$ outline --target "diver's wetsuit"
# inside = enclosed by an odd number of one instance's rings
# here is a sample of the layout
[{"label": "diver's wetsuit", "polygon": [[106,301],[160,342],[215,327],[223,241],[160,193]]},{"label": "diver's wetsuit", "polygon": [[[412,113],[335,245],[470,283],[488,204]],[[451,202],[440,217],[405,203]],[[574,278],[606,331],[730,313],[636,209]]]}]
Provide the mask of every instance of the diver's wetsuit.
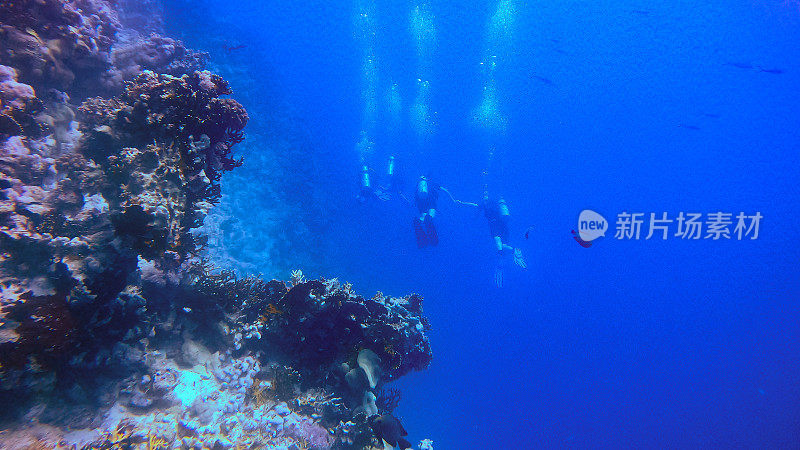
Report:
[{"label": "diver's wetsuit", "polygon": [[428,214],[431,209],[435,211],[438,198],[438,187],[433,185],[427,181],[421,180],[418,184],[415,194],[415,202],[420,214]]},{"label": "diver's wetsuit", "polygon": [[514,263],[521,267],[525,268],[525,263],[520,250],[512,247],[508,244],[510,236],[509,229],[509,223],[510,213],[504,199],[494,200],[490,200],[485,196],[482,205],[481,205],[488,223],[490,233],[494,241],[498,259],[495,271],[495,282],[498,287],[503,287],[503,276],[506,254],[513,252]]},{"label": "diver's wetsuit", "polygon": [[484,214],[488,223],[491,236],[496,239],[499,238],[502,244],[498,251],[503,251],[502,247],[508,243],[510,236],[508,222],[509,216],[509,211],[503,200],[485,200],[483,206]]},{"label": "diver's wetsuit", "polygon": [[397,168],[395,164],[395,156],[390,156],[387,168],[386,176],[388,180],[388,185],[387,190],[391,193],[402,195],[403,188],[401,176],[398,172]]},{"label": "diver's wetsuit", "polygon": [[414,219],[414,228],[418,247],[422,248],[429,245],[434,246],[438,245],[438,234],[433,222],[437,204],[439,187],[432,184],[426,178],[422,177],[419,181],[415,193],[415,202],[419,212],[420,216]]}]

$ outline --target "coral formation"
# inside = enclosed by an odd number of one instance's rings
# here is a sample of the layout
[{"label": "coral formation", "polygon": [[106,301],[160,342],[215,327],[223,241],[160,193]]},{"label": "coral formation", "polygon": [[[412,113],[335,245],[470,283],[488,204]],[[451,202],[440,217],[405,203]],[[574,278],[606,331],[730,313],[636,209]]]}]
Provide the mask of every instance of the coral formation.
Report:
[{"label": "coral formation", "polygon": [[207,53],[186,48],[182,42],[153,32],[146,36],[133,32],[121,34],[119,41],[112,49],[111,58],[112,65],[102,76],[102,82],[111,92],[115,92],[124,86],[124,81],[130,80],[144,70],[149,70],[164,74],[179,76],[192,73],[204,68],[209,58]]},{"label": "coral formation", "polygon": [[[3,3],[0,27],[0,81],[0,405],[0,447],[153,448],[361,448],[380,444],[369,424],[369,416],[390,413],[401,397],[385,383],[430,364],[431,350],[420,296],[364,298],[336,280],[308,280],[297,270],[288,283],[220,271],[201,256],[206,239],[197,231],[222,192],[223,174],[241,165],[232,148],[243,140],[248,114],[223,78],[202,69],[207,56],[159,34],[159,21],[119,7],[136,8],[136,2],[96,0],[24,0]],[[137,22],[143,25],[139,31],[124,28]]]},{"label": "coral formation", "polygon": [[[430,344],[425,334],[427,326],[422,314],[422,297],[416,294],[401,298],[384,297],[381,293],[368,300],[355,294],[349,285],[340,283],[336,280],[305,280],[295,276],[295,284],[289,288],[281,283],[247,282],[259,284],[256,289],[262,295],[239,295],[246,298],[243,308],[245,323],[260,330],[256,339],[246,339],[249,348],[283,356],[286,363],[298,369],[318,376],[334,362],[349,362],[363,371],[370,389],[375,388],[382,373],[386,379],[398,378],[412,370],[420,370],[428,366],[431,360]],[[232,285],[230,291],[239,291],[241,282],[230,278],[221,278],[218,283]]]},{"label": "coral formation", "polygon": [[[186,314],[176,318],[176,311],[149,311],[149,302],[140,297],[140,305],[148,309],[144,314],[135,312],[130,320],[153,331],[133,343],[120,336],[107,336],[119,344],[103,360],[83,358],[70,364],[70,371],[96,369],[126,372],[96,388],[73,382],[80,393],[114,392],[112,396],[95,400],[101,405],[96,412],[86,411],[81,422],[74,418],[75,406],[57,396],[55,385],[65,383],[58,375],[45,385],[38,379],[37,389],[51,398],[50,415],[30,410],[40,422],[63,426],[65,415],[72,416],[71,425],[76,428],[91,428],[79,434],[58,434],[59,440],[85,448],[111,448],[123,441],[132,445],[162,442],[173,448],[231,448],[236,445],[255,448],[362,448],[380,444],[367,419],[380,413],[372,389],[407,370],[424,368],[430,360],[429,342],[409,311],[403,326],[390,332],[365,316],[349,317],[341,296],[346,293],[356,302],[366,300],[334,281],[304,281],[292,287],[278,281],[240,280],[225,274],[205,273],[205,280],[185,283],[177,292],[181,300],[200,296],[204,301],[222,300],[232,314],[212,314],[220,325],[211,331],[197,325],[208,313],[197,303],[179,309]],[[297,341],[292,352],[278,351],[273,346],[283,344],[275,337],[285,332],[295,316],[300,321],[324,319],[340,325],[342,331],[331,336],[343,341],[320,358]],[[403,355],[418,362],[402,369],[363,346],[379,347],[388,339],[408,351]],[[384,314],[398,313],[399,305],[410,305],[407,299],[387,299]],[[312,314],[305,302],[336,305],[329,312]],[[50,340],[39,345],[68,354],[74,351]],[[366,330],[360,337],[342,339],[353,324]],[[3,389],[11,390],[21,379],[8,379],[10,372],[5,368]],[[361,374],[361,385],[348,383],[344,370]],[[393,399],[381,403],[395,406],[400,394],[392,390]],[[274,305],[286,306],[297,303],[285,313]],[[364,407],[364,398],[371,398],[372,410]],[[62,330],[76,329],[74,323],[63,325]]]},{"label": "coral formation", "polygon": [[11,67],[0,65],[0,138],[12,136],[25,136],[38,137],[45,131],[43,125],[35,119],[36,114],[43,110],[43,102],[36,97],[33,88],[29,85],[17,81],[17,71]]},{"label": "coral formation", "polygon": [[[29,355],[35,350],[24,344],[28,340],[41,343],[61,335],[64,317],[70,315],[91,321],[92,313],[120,301],[127,306],[131,297],[119,297],[136,276],[138,267],[175,273],[186,256],[197,248],[190,230],[200,225],[204,215],[219,194],[220,171],[233,169],[238,163],[229,158],[232,146],[240,140],[248,116],[236,101],[218,97],[229,91],[223,79],[206,72],[165,81],[151,73],[145,73],[127,87],[127,100],[137,96],[139,101],[93,99],[81,108],[98,122],[92,129],[83,123],[84,137],[76,151],[66,151],[52,135],[40,139],[23,129],[0,144],[2,182],[0,241],[5,249],[0,259],[0,275],[4,283],[0,296],[9,310],[40,311],[39,302],[63,312],[55,314],[61,322],[36,330],[36,324],[16,321],[3,323],[9,337],[3,340],[4,360],[14,359],[18,353]],[[164,117],[167,110],[176,115],[193,115],[185,127],[197,132],[197,139],[156,121],[154,117]],[[21,93],[7,102],[12,109],[36,100],[31,87],[16,89]],[[153,89],[167,97],[165,84],[181,91],[172,100],[153,102],[144,100]],[[117,106],[100,110],[97,104]],[[26,316],[11,312],[8,317]],[[16,82],[11,75],[4,82]],[[62,345],[72,345],[68,337]]]},{"label": "coral formation", "polygon": [[95,98],[87,100],[79,109],[84,117],[82,128],[85,138],[86,153],[115,183],[116,191],[109,195],[119,200],[119,213],[112,218],[118,233],[129,238],[137,252],[148,260],[167,250],[174,251],[183,256],[195,246],[189,230],[199,227],[208,210],[219,198],[221,173],[239,166],[241,162],[231,158],[232,147],[243,139],[243,129],[248,119],[246,111],[236,100],[219,97],[231,93],[227,83],[220,77],[205,71],[177,77],[145,71],[128,84],[123,95],[110,100]]},{"label": "coral formation", "polygon": [[3,14],[0,18],[0,61],[19,70],[23,78],[41,92],[52,89],[68,92],[72,98],[80,99],[97,94],[116,94],[124,87],[123,82],[145,69],[179,76],[202,69],[208,58],[207,54],[185,48],[181,42],[157,34],[158,26],[148,26],[146,37],[135,30],[123,27],[120,16],[128,23],[143,22],[133,18],[142,16],[142,6],[123,1],[123,8],[118,8],[114,0],[16,0],[2,2]]},{"label": "coral formation", "polygon": [[70,2],[59,0],[16,0],[3,2],[3,18],[0,22],[0,56],[2,60],[20,70],[24,78],[33,84],[37,89],[44,88],[69,89],[76,79],[92,79],[110,66],[110,50],[120,25],[115,11],[106,0],[82,0]]},{"label": "coral formation", "polygon": [[[50,82],[22,62],[9,57],[23,68],[0,66],[0,244],[0,363],[3,386],[28,398],[27,385],[40,383],[34,367],[55,373],[57,378],[104,366],[122,368],[128,347],[114,347],[123,341],[133,343],[147,335],[146,312],[165,298],[151,295],[147,300],[142,296],[142,286],[178,286],[185,276],[181,269],[203,243],[189,231],[203,223],[203,217],[220,194],[220,174],[240,164],[230,157],[232,146],[241,141],[248,114],[236,101],[219,97],[231,93],[225,80],[205,71],[177,77],[146,72],[132,80],[121,95],[112,99],[93,98],[84,103],[81,116],[75,116],[67,95],[55,90],[41,97],[29,81],[46,87]],[[58,3],[48,1],[22,8],[27,2],[16,2],[10,13],[19,16],[18,26],[33,23],[50,36],[66,33],[93,2]],[[39,22],[32,12],[45,14]],[[28,35],[39,35],[32,28]]]}]

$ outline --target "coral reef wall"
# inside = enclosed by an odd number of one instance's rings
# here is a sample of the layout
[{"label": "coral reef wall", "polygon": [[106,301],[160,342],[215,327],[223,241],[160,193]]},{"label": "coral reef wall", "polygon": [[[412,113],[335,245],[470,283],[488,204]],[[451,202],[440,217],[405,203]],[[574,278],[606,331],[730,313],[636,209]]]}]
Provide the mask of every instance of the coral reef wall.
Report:
[{"label": "coral reef wall", "polygon": [[[122,91],[124,82],[143,69],[178,75],[203,68],[208,55],[185,48],[181,42],[158,35],[158,21],[137,19],[141,14],[128,13],[113,7],[113,3],[105,0],[83,0],[68,2],[60,0],[3,1],[0,5],[4,13],[0,23],[0,62],[17,69],[22,79],[42,95],[53,89],[66,93],[75,101],[97,94],[113,95]],[[123,27],[120,17],[127,23],[141,22],[144,27],[141,31]]]},{"label": "coral reef wall", "polygon": [[329,176],[320,167],[305,131],[295,120],[280,93],[273,93],[263,81],[237,71],[230,65],[215,65],[215,70],[241,82],[242,88],[237,88],[237,99],[241,100],[254,118],[248,126],[248,138],[237,150],[248,161],[246,165],[226,178],[226,187],[219,204],[208,216],[202,231],[209,236],[208,255],[221,265],[244,274],[263,273],[274,277],[286,273],[295,267],[302,266],[308,273],[326,274],[335,273],[322,256],[325,243],[327,207],[331,204],[323,186]]},{"label": "coral reef wall", "polygon": [[[207,51],[212,57],[207,66],[236,85],[236,98],[249,110],[252,119],[247,128],[248,139],[237,147],[237,153],[244,156],[246,163],[244,167],[228,174],[220,202],[207,217],[202,230],[209,238],[206,252],[215,263],[243,274],[261,273],[271,277],[282,276],[297,266],[316,276],[336,274],[339,267],[329,258],[322,257],[332,245],[329,238],[330,211],[338,206],[332,187],[348,183],[347,179],[339,176],[331,161],[335,156],[320,151],[316,137],[310,132],[307,118],[287,91],[286,80],[281,77],[284,55],[287,51],[275,34],[279,31],[271,22],[260,26],[261,36],[232,19],[227,8],[220,10],[214,2],[173,0],[167,3],[165,26],[175,35],[192,46]],[[247,7],[241,4],[233,9]]]},{"label": "coral reef wall", "polygon": [[[77,110],[83,120],[61,136],[47,125],[61,115],[74,117],[70,104],[41,101],[30,86],[19,84],[14,69],[0,65],[6,84],[15,86],[17,95],[10,99],[11,90],[5,90],[3,115],[7,123],[0,149],[0,220],[0,241],[3,251],[0,261],[1,294],[3,318],[0,362],[6,370],[29,367],[31,357],[38,357],[37,363],[57,366],[76,353],[104,343],[96,338],[114,327],[121,334],[129,331],[110,321],[117,306],[127,314],[142,306],[142,299],[133,293],[143,272],[179,284],[184,266],[201,243],[190,231],[202,224],[204,214],[219,197],[221,173],[240,164],[230,157],[231,147],[240,140],[248,115],[236,101],[219,97],[230,92],[224,80],[206,71],[180,77],[143,72],[128,83],[124,93],[112,99],[91,98]],[[101,311],[111,317],[96,317]]]},{"label": "coral reef wall", "polygon": [[204,221],[222,197],[228,175],[243,164],[233,151],[244,139],[249,116],[224,78],[203,68],[208,56],[162,34],[160,19],[143,13],[137,2],[32,0],[2,3],[0,22],[0,402],[0,448],[56,447],[119,448],[357,448],[381,444],[375,423],[396,423],[390,414],[400,395],[384,385],[410,371],[426,369],[432,357],[420,296],[363,298],[339,280],[306,280],[298,270],[289,283],[240,276],[208,262]]}]

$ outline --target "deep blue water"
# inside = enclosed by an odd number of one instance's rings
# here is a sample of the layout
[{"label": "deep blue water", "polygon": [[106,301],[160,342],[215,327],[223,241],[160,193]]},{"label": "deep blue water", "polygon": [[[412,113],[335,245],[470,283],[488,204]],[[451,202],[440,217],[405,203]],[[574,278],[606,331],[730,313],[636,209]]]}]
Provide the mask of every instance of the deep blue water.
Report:
[{"label": "deep blue water", "polygon": [[[398,411],[414,442],[431,437],[439,448],[800,448],[800,252],[795,234],[799,224],[800,195],[800,5],[794,1],[618,2],[514,2],[511,46],[497,55],[498,106],[507,119],[506,132],[492,132],[471,120],[487,79],[479,64],[488,52],[487,25],[498,2],[429,1],[437,41],[425,73],[437,126],[426,140],[417,139],[409,119],[420,67],[408,24],[413,2],[374,1],[377,104],[374,129],[375,152],[366,159],[379,176],[389,154],[395,154],[411,188],[418,173],[427,173],[459,198],[474,201],[481,195],[484,169],[492,193],[506,197],[512,212],[512,245],[522,247],[529,269],[508,268],[503,289],[494,286],[492,245],[483,216],[440,199],[438,248],[417,250],[410,223],[416,211],[400,201],[357,203],[360,160],[355,145],[363,128],[363,42],[354,37],[356,2],[223,2],[170,0],[167,26],[192,46],[208,50],[252,115],[239,178],[252,181],[223,188],[259,191],[265,184],[294,195],[294,208],[312,208],[321,217],[284,245],[285,249],[314,247],[313,259],[292,262],[310,275],[349,279],[362,294],[421,292],[432,327],[434,359],[430,369],[397,381],[404,394]],[[725,212],[763,215],[758,240],[644,240],[616,240],[611,233],[584,249],[570,236],[582,209],[597,210],[613,224],[619,212]],[[272,145],[281,132],[306,158],[265,173]],[[392,127],[385,101],[391,82],[397,82],[403,107],[401,125]],[[268,202],[231,207],[231,214],[247,215],[247,208],[272,210],[284,207]],[[487,166],[488,146],[497,146],[495,161]],[[238,218],[257,235],[259,222]],[[225,52],[224,43],[247,47]]]}]

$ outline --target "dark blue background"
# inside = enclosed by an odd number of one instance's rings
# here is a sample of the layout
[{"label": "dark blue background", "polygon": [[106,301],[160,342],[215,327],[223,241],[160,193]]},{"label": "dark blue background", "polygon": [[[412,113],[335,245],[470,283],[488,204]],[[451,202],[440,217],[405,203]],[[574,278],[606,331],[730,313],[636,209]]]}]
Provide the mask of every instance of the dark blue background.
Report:
[{"label": "dark blue background", "polygon": [[[492,248],[482,216],[443,202],[439,218],[440,246],[417,251],[410,223],[415,211],[401,203],[357,204],[358,156],[354,148],[361,127],[361,45],[352,37],[355,6],[345,2],[222,2],[170,0],[167,26],[191,45],[209,51],[251,113],[250,129],[283,129],[312,153],[314,171],[287,169],[262,182],[294,190],[299,182],[315,190],[325,224],[308,231],[319,245],[319,259],[305,264],[306,273],[350,280],[362,294],[421,292],[432,324],[433,362],[429,370],[397,381],[404,394],[398,411],[414,442],[429,436],[439,448],[637,447],[800,448],[800,281],[798,241],[800,137],[800,7],[794,2],[707,1],[655,3],[629,2],[517,2],[514,54],[502,61],[497,81],[510,128],[498,143],[505,156],[493,169],[491,190],[507,198],[513,214],[513,244],[523,247],[530,268],[508,271],[505,289],[494,288]],[[470,121],[484,80],[478,75],[487,21],[495,2],[430,2],[439,37],[430,79],[438,126],[430,144],[420,149],[405,123],[401,140],[388,143],[380,121],[374,165],[380,169],[389,153],[396,153],[411,182],[420,171],[428,172],[460,198],[477,199],[487,158],[487,135]],[[752,241],[613,240],[610,235],[584,250],[570,237],[581,209],[592,208],[613,221],[618,212],[762,212],[760,239]],[[416,59],[408,28],[410,4],[377,1],[380,94],[386,93],[391,79],[400,84],[406,114],[415,94]],[[268,158],[268,142],[250,141],[243,151],[247,160],[243,175]],[[738,68],[731,63],[782,69],[782,75]],[[248,46],[230,53],[220,49],[225,41]],[[282,128],[270,124],[280,114],[293,125]],[[521,236],[528,226],[534,227],[529,240]]]}]

